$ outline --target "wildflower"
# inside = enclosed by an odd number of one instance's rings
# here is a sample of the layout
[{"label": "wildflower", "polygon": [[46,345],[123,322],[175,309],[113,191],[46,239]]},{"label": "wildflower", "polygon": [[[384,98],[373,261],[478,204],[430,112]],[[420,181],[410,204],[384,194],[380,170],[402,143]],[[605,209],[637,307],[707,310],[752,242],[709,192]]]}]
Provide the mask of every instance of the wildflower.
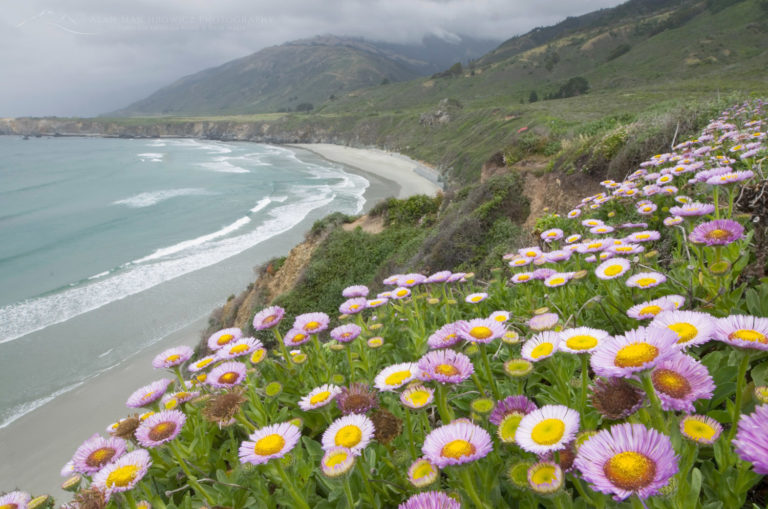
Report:
[{"label": "wildflower", "polygon": [[515,377],[523,377],[529,374],[533,369],[533,363],[525,359],[510,359],[504,363],[504,368],[505,372],[508,376]]},{"label": "wildflower", "polygon": [[643,499],[656,494],[678,472],[678,457],[674,452],[669,437],[653,429],[649,429],[642,425],[625,423],[615,425],[607,430],[602,430],[592,437],[579,448],[574,464],[594,490],[613,495],[616,500],[623,500],[634,494]]},{"label": "wildflower", "polygon": [[187,361],[193,354],[193,349],[185,345],[168,349],[156,356],[153,360],[152,364],[155,369],[169,368],[177,366]]},{"label": "wildflower", "polygon": [[284,309],[278,306],[272,306],[264,309],[255,314],[253,321],[253,326],[256,331],[272,328],[279,324],[283,317],[285,312]]},{"label": "wildflower", "polygon": [[660,273],[654,272],[641,272],[629,277],[626,281],[626,286],[644,289],[651,288],[663,283],[666,281],[666,276]]},{"label": "wildflower", "polygon": [[255,430],[249,437],[249,440],[242,442],[238,453],[241,463],[257,465],[263,464],[274,458],[281,458],[290,452],[297,444],[301,436],[300,430],[295,426],[286,422],[274,424]]},{"label": "wildflower", "polygon": [[356,414],[363,414],[374,408],[378,407],[378,398],[376,393],[371,390],[369,384],[359,382],[353,383],[348,387],[342,387],[336,398],[336,402],[339,409],[343,415]]},{"label": "wildflower", "polygon": [[344,343],[348,343],[352,341],[358,337],[362,331],[361,327],[355,324],[347,324],[335,328],[330,332],[331,337],[337,341]]},{"label": "wildflower", "polygon": [[744,228],[736,221],[724,219],[726,220],[715,220],[700,224],[693,229],[689,236],[690,241],[696,243],[702,243],[711,246],[727,245],[744,237]]},{"label": "wildflower", "polygon": [[515,434],[515,440],[522,449],[535,454],[543,454],[547,452],[563,449],[567,443],[573,439],[579,427],[579,415],[577,411],[561,405],[546,405],[522,417]]},{"label": "wildflower", "polygon": [[612,253],[616,255],[623,256],[640,253],[644,251],[645,248],[641,245],[629,243],[622,243],[613,245],[608,248],[608,252]]},{"label": "wildflower", "polygon": [[138,408],[146,406],[161,398],[173,380],[165,378],[151,383],[136,390],[127,400],[126,405],[131,408]]},{"label": "wildflower", "polygon": [[694,358],[678,352],[670,358],[660,361],[651,372],[651,378],[655,389],[661,402],[662,408],[669,411],[679,410],[689,412],[694,412],[693,402],[699,399],[711,399],[715,387],[714,383],[706,367]]},{"label": "wildflower", "polygon": [[504,323],[508,321],[511,317],[511,313],[507,311],[499,310],[501,311],[496,311],[492,313],[489,317],[489,319],[494,320],[500,323]]},{"label": "wildflower", "polygon": [[315,388],[311,391],[298,402],[299,406],[302,410],[307,411],[313,410],[325,406],[334,400],[337,395],[341,392],[341,388],[332,384],[325,384]]},{"label": "wildflower", "polygon": [[447,323],[428,337],[428,344],[430,348],[446,348],[452,346],[460,341],[460,337],[458,334],[458,329],[461,322]]},{"label": "wildflower", "polygon": [[642,407],[645,401],[645,393],[641,390],[621,378],[607,378],[605,379],[597,379],[591,389],[591,401],[594,408],[605,417],[612,420],[619,420],[627,417],[635,412]]},{"label": "wildflower", "polygon": [[316,334],[327,329],[330,320],[327,314],[320,312],[316,312],[312,313],[307,313],[297,316],[294,321],[293,329],[298,329],[310,334]]},{"label": "wildflower", "polygon": [[678,206],[671,207],[669,211],[671,215],[684,217],[697,216],[701,216],[713,213],[716,207],[712,204],[706,204],[698,202],[688,202]]},{"label": "wildflower", "polygon": [[628,376],[635,372],[652,368],[660,362],[678,352],[673,346],[679,337],[669,329],[640,327],[634,330],[627,331],[624,335],[614,336],[612,340],[603,343],[593,352],[590,360],[592,368],[598,376],[615,377],[623,377]]},{"label": "wildflower", "polygon": [[714,336],[716,340],[738,347],[764,350],[768,350],[768,318],[759,317],[744,315],[731,315],[724,318],[718,319],[715,323]]},{"label": "wildflower", "polygon": [[545,313],[534,316],[528,322],[528,327],[533,330],[540,331],[550,329],[554,327],[558,323],[559,319],[558,315],[554,313]]},{"label": "wildflower", "polygon": [[518,395],[516,396],[509,396],[504,399],[499,401],[489,417],[489,422],[498,426],[497,433],[499,439],[506,443],[514,443],[515,439],[515,434],[520,422],[524,416],[537,409],[537,405],[530,400],[526,396]]},{"label": "wildflower", "polygon": [[577,354],[591,352],[596,348],[604,341],[610,338],[609,333],[603,330],[585,327],[579,327],[564,330],[559,333],[559,340],[558,347],[560,351]]},{"label": "wildflower", "polygon": [[405,389],[400,396],[401,403],[406,406],[412,409],[420,409],[430,404],[434,398],[434,390],[421,385],[415,385]]},{"label": "wildflower", "polygon": [[426,283],[441,283],[446,282],[451,275],[451,271],[440,271],[435,273],[434,273],[427,278]]},{"label": "wildflower", "polygon": [[709,314],[692,311],[673,310],[671,311],[663,311],[657,314],[649,326],[665,327],[675,332],[678,336],[677,346],[681,348],[688,348],[688,347],[705,343],[711,339],[714,332],[714,320]]},{"label": "wildflower", "polygon": [[514,259],[508,262],[509,267],[519,267],[528,265],[536,258],[530,258],[521,256]]},{"label": "wildflower", "polygon": [[209,374],[206,380],[207,384],[215,388],[229,388],[239,384],[246,378],[246,366],[242,363],[234,361],[230,361],[221,364],[215,367]]},{"label": "wildflower", "polygon": [[31,498],[30,494],[20,491],[14,491],[1,496],[0,497],[0,508],[5,509],[26,509],[29,502],[30,502]]},{"label": "wildflower", "polygon": [[534,492],[543,494],[555,492],[561,488],[564,480],[563,472],[559,465],[550,461],[542,461],[533,465],[528,469],[527,474],[528,485]]},{"label": "wildflower", "polygon": [[342,292],[342,296],[346,298],[363,297],[367,297],[369,293],[368,287],[361,285],[354,285],[345,288]]},{"label": "wildflower", "polygon": [[250,354],[258,349],[263,348],[263,344],[255,338],[250,337],[248,338],[242,338],[234,342],[230,343],[224,347],[217,351],[217,356],[219,360],[230,360]]},{"label": "wildflower", "polygon": [[354,464],[356,457],[351,450],[345,447],[338,446],[327,449],[321,461],[321,468],[324,475],[331,478],[340,476],[348,472]]},{"label": "wildflower", "polygon": [[438,468],[425,458],[419,458],[411,464],[408,470],[408,476],[409,480],[414,487],[421,488],[425,487],[433,483],[437,478],[439,474]]},{"label": "wildflower", "polygon": [[510,280],[512,283],[517,284],[529,282],[534,280],[532,272],[525,272],[519,273],[514,275]]},{"label": "wildflower", "polygon": [[377,441],[385,445],[387,445],[400,435],[402,431],[402,420],[397,417],[392,413],[385,409],[380,408],[374,411],[370,417],[374,425],[374,436]]},{"label": "wildflower", "polygon": [[416,273],[410,273],[412,274],[407,274],[400,277],[397,284],[402,287],[410,288],[417,285],[424,283],[428,279],[424,275]]},{"label": "wildflower", "polygon": [[625,274],[630,269],[631,265],[628,260],[621,258],[613,258],[602,263],[595,269],[595,273],[598,278],[605,280],[615,279]]},{"label": "wildflower", "polygon": [[553,228],[545,231],[541,233],[540,238],[548,243],[562,239],[564,234],[562,229],[557,228]]},{"label": "wildflower", "polygon": [[397,300],[405,299],[411,295],[411,290],[406,287],[398,287],[391,292],[391,298]]},{"label": "wildflower", "polygon": [[433,380],[442,383],[459,383],[467,379],[474,373],[474,369],[469,357],[461,353],[450,350],[434,350],[421,357],[418,362],[418,367],[422,372],[426,380]]},{"label": "wildflower", "polygon": [[175,410],[166,410],[152,415],[140,424],[135,434],[137,442],[144,447],[155,447],[174,439],[180,432],[186,420],[186,416],[181,411]]},{"label": "wildflower", "polygon": [[714,443],[720,435],[722,431],[722,425],[715,420],[707,416],[701,415],[688,415],[682,419],[679,429],[683,437],[689,440],[705,445],[710,445]]},{"label": "wildflower", "polygon": [[134,488],[137,483],[145,476],[151,463],[150,456],[146,450],[142,449],[137,449],[133,451],[125,454],[115,461],[108,464],[93,476],[92,482],[91,486],[110,493],[127,491]]},{"label": "wildflower", "polygon": [[226,328],[216,332],[209,337],[207,344],[210,350],[216,351],[233,341],[235,341],[241,338],[243,334],[240,328]]},{"label": "wildflower", "polygon": [[640,243],[658,240],[660,237],[660,233],[656,231],[649,230],[647,231],[642,231],[633,233],[624,238],[624,241],[630,243]]},{"label": "wildflower", "polygon": [[234,390],[218,394],[207,400],[202,412],[207,421],[213,422],[221,426],[230,424],[246,399],[242,394],[242,390]]},{"label": "wildflower", "polygon": [[671,216],[664,218],[663,223],[666,226],[671,227],[669,226],[674,226],[682,223],[684,219],[682,216]]},{"label": "wildflower", "polygon": [[368,300],[364,297],[354,297],[356,298],[351,298],[346,301],[339,306],[339,312],[347,315],[356,314],[361,312],[368,307]]},{"label": "wildflower", "polygon": [[461,509],[461,503],[442,492],[436,491],[429,491],[416,494],[412,496],[406,501],[398,506],[398,509]]},{"label": "wildflower", "polygon": [[550,276],[544,280],[545,286],[552,288],[562,286],[572,279],[574,273],[555,273]]},{"label": "wildflower", "polygon": [[523,344],[521,355],[524,359],[533,362],[537,362],[552,356],[557,352],[560,341],[560,334],[550,331],[545,331],[535,335]]},{"label": "wildflower", "polygon": [[752,171],[746,170],[748,171],[739,171],[726,173],[719,175],[713,176],[706,180],[706,183],[710,185],[725,185],[740,182],[751,178],[755,175]]},{"label": "wildflower", "polygon": [[755,411],[749,415],[741,415],[738,424],[736,436],[732,443],[734,445],[735,451],[742,460],[753,463],[754,472],[763,475],[768,474],[768,428],[764,425],[768,419],[768,406],[764,405],[755,408]]},{"label": "wildflower", "polygon": [[401,387],[415,378],[418,369],[415,363],[401,363],[386,367],[377,375],[374,381],[374,385],[381,391],[392,391]]},{"label": "wildflower", "polygon": [[345,447],[351,450],[352,454],[359,456],[374,436],[374,425],[372,421],[364,415],[358,414],[349,414],[334,421],[325,431],[322,438],[322,448],[327,451],[334,447],[341,446]]},{"label": "wildflower", "polygon": [[190,364],[187,368],[190,372],[196,372],[200,371],[204,369],[216,361],[218,358],[216,354],[210,355],[202,358]]},{"label": "wildflower", "polygon": [[459,323],[457,331],[460,337],[471,343],[489,343],[503,335],[507,328],[498,321],[487,318],[477,318],[468,321],[464,321]]},{"label": "wildflower", "polygon": [[481,427],[468,422],[455,422],[433,429],[426,437],[422,449],[425,457],[439,468],[443,468],[450,465],[458,465],[484,458],[492,449],[492,443],[490,435]]},{"label": "wildflower", "polygon": [[81,444],[75,452],[72,459],[72,465],[73,471],[85,474],[92,474],[99,471],[102,467],[123,455],[126,451],[127,444],[125,440],[116,437],[104,438],[97,434],[95,434]]}]

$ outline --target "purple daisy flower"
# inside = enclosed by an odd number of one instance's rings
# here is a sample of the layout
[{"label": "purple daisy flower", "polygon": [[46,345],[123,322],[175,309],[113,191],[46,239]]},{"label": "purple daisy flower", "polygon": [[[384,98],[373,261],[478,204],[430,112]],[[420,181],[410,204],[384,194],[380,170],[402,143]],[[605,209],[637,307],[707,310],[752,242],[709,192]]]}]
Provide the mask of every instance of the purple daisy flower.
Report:
[{"label": "purple daisy flower", "polygon": [[206,379],[207,384],[215,388],[229,388],[242,383],[246,376],[246,365],[235,361],[231,361],[220,364],[210,371]]},{"label": "purple daisy flower", "polygon": [[241,329],[237,328],[226,328],[216,332],[210,336],[207,342],[209,349],[215,351],[230,343],[239,339],[243,336]]},{"label": "purple daisy flower", "polygon": [[677,225],[682,223],[684,219],[682,216],[670,216],[665,218],[664,217],[663,223],[664,225],[669,227]]},{"label": "purple daisy flower", "polygon": [[403,276],[400,274],[395,274],[388,277],[381,282],[385,285],[397,285],[398,283],[397,284],[398,279]]},{"label": "purple daisy flower", "polygon": [[349,315],[356,314],[362,311],[367,308],[368,304],[368,300],[364,297],[354,297],[350,298],[339,306],[339,312],[343,314]]},{"label": "purple daisy flower", "polygon": [[553,356],[558,350],[560,339],[560,334],[553,331],[544,331],[535,335],[524,343],[521,352],[522,358],[532,362],[537,362]]},{"label": "purple daisy flower", "polygon": [[498,426],[501,424],[505,417],[513,413],[521,414],[523,416],[537,409],[537,405],[524,395],[509,396],[498,401],[495,407],[488,418],[489,422]]},{"label": "purple daisy flower", "polygon": [[691,202],[678,206],[670,207],[669,213],[675,216],[689,217],[692,216],[701,216],[713,213],[715,209],[714,204],[706,204],[698,202]]},{"label": "purple daisy flower", "polygon": [[369,293],[368,287],[363,285],[354,285],[345,288],[342,292],[342,296],[346,298],[363,297],[367,297]]},{"label": "purple daisy flower", "polygon": [[441,350],[434,350],[421,357],[418,362],[418,367],[426,378],[424,380],[433,380],[442,383],[459,383],[470,377],[474,372],[473,366],[469,357],[461,353],[450,350],[445,349]]},{"label": "purple daisy flower", "polygon": [[540,238],[548,243],[562,239],[564,234],[562,229],[556,228],[551,228],[541,233]]},{"label": "purple daisy flower", "polygon": [[710,221],[699,225],[695,227],[688,237],[690,241],[696,243],[702,243],[708,246],[718,245],[727,245],[744,237],[744,229],[742,225],[735,221],[726,219]]},{"label": "purple daisy flower", "polygon": [[257,465],[267,463],[270,459],[277,458],[281,458],[291,451],[296,445],[301,437],[301,433],[298,427],[288,422],[273,424],[256,430],[249,436],[249,440],[242,443],[239,449],[239,456],[241,463]]},{"label": "purple daisy flower", "polygon": [[408,470],[408,478],[412,485],[418,488],[426,487],[434,482],[439,477],[439,471],[437,467],[424,458],[420,458],[412,463]]},{"label": "purple daisy flower", "polygon": [[712,445],[719,437],[723,429],[721,424],[715,420],[707,416],[701,415],[688,415],[681,420],[679,428],[682,435],[685,438],[704,445]]},{"label": "purple daisy flower", "polygon": [[755,408],[755,411],[749,415],[741,415],[738,424],[736,436],[732,443],[734,445],[735,451],[742,460],[752,463],[755,472],[761,475],[768,475],[768,429],[765,425],[768,420],[768,405],[763,405]]},{"label": "purple daisy flower", "polygon": [[0,497],[0,508],[6,509],[26,509],[29,502],[30,502],[31,498],[30,494],[22,491],[14,491],[1,496]]},{"label": "purple daisy flower", "polygon": [[72,464],[75,471],[84,474],[92,474],[97,472],[107,464],[115,460],[124,454],[128,445],[125,440],[116,437],[104,438],[97,434],[95,434],[81,444],[75,452],[72,459]]},{"label": "purple daisy flower", "polygon": [[193,349],[185,345],[168,349],[156,356],[153,360],[152,364],[155,369],[169,368],[180,365],[188,360],[193,354]]},{"label": "purple daisy flower", "polygon": [[706,183],[710,185],[725,185],[740,182],[748,179],[753,177],[754,173],[748,170],[746,171],[739,171],[726,173],[719,175],[713,176],[706,180]]},{"label": "purple daisy flower", "polygon": [[595,273],[598,278],[604,280],[611,280],[622,276],[632,267],[629,261],[623,258],[613,258],[602,263],[595,269]]},{"label": "purple daisy flower", "polygon": [[348,472],[354,464],[356,457],[349,448],[339,446],[328,449],[321,460],[321,468],[324,475],[331,478],[338,477]]},{"label": "purple daisy flower", "polygon": [[678,457],[675,453],[669,437],[639,424],[616,424],[608,430],[602,430],[590,438],[579,447],[574,464],[594,490],[608,494],[613,494],[616,501],[624,500],[634,494],[643,499],[656,494],[678,471]]},{"label": "purple daisy flower", "polygon": [[661,328],[653,328],[639,327],[600,344],[591,355],[590,363],[593,370],[598,376],[613,377],[627,377],[633,373],[655,367],[659,362],[676,354],[680,351],[672,346],[677,342],[678,336],[673,331]]},{"label": "purple daisy flower", "polygon": [[533,272],[525,272],[516,274],[510,278],[510,282],[514,284],[518,284],[525,283],[535,280]]},{"label": "purple daisy flower", "polygon": [[272,328],[279,324],[284,315],[285,311],[282,307],[276,306],[272,306],[264,309],[255,314],[253,321],[253,326],[255,330],[263,330]]},{"label": "purple daisy flower", "polygon": [[434,273],[427,278],[426,283],[444,283],[449,279],[451,275],[451,271],[439,271]]},{"label": "purple daisy flower", "polygon": [[126,405],[131,408],[138,408],[146,406],[161,398],[166,391],[168,387],[174,380],[163,378],[138,389],[128,398]]},{"label": "purple daisy flower", "polygon": [[315,312],[311,313],[305,313],[296,317],[292,328],[302,330],[307,333],[312,334],[317,334],[327,329],[330,319],[327,314],[320,312]]},{"label": "purple daisy flower", "polygon": [[626,286],[644,289],[655,287],[665,282],[666,282],[666,276],[660,273],[654,272],[641,272],[629,277],[626,281]]},{"label": "purple daisy flower", "polygon": [[549,268],[541,268],[533,271],[532,276],[535,279],[543,281],[557,273],[557,271],[553,269]]},{"label": "purple daisy flower", "polygon": [[311,335],[302,329],[290,329],[285,335],[283,339],[284,344],[289,347],[293,347],[301,345],[311,340]]},{"label": "purple daisy flower", "polygon": [[572,256],[573,252],[565,249],[560,249],[562,250],[557,250],[549,252],[544,255],[546,261],[552,263],[558,263],[562,261],[567,261]]},{"label": "purple daisy flower", "polygon": [[711,315],[701,312],[676,310],[658,312],[650,324],[651,327],[662,327],[667,328],[675,332],[678,336],[677,346],[682,349],[708,342],[713,336],[714,332],[715,320]]},{"label": "purple daisy flower", "polygon": [[608,252],[620,256],[625,256],[642,252],[646,249],[644,247],[638,244],[626,243],[622,243],[613,245],[608,248]]},{"label": "purple daisy flower", "polygon": [[386,304],[387,304],[388,300],[390,300],[386,297],[377,297],[376,299],[372,299],[367,301],[366,303],[366,307],[371,309],[380,307]]},{"label": "purple daisy flower", "polygon": [[403,503],[398,506],[398,509],[461,509],[461,504],[457,501],[446,494],[438,491],[429,491],[416,494],[412,496]]},{"label": "purple daisy flower", "polygon": [[362,331],[361,327],[355,324],[347,324],[335,328],[330,332],[331,337],[337,341],[344,343],[348,343],[352,341],[358,337]]},{"label": "purple daisy flower", "polygon": [[390,298],[397,300],[408,298],[411,294],[411,291],[408,287],[400,286],[391,291]]},{"label": "purple daisy flower", "polygon": [[327,451],[339,446],[348,448],[354,455],[358,456],[362,454],[363,450],[370,442],[374,436],[375,428],[374,424],[367,416],[359,414],[350,414],[335,420],[326,430],[323,434],[321,442],[323,449]]},{"label": "purple daisy flower", "polygon": [[559,333],[560,341],[557,348],[561,351],[576,354],[588,353],[594,350],[603,342],[609,339],[610,335],[607,331],[586,327],[578,327],[564,330]]},{"label": "purple daisy flower", "polygon": [[489,318],[476,318],[471,320],[460,322],[458,329],[459,336],[465,340],[472,343],[489,343],[496,339],[501,337],[506,332],[506,328],[504,324]]},{"label": "purple daisy flower", "polygon": [[403,287],[409,288],[425,283],[427,278],[423,275],[418,273],[411,273],[403,275],[399,278],[397,284]]},{"label": "purple daisy flower", "polygon": [[116,492],[123,492],[133,489],[136,485],[146,474],[151,464],[150,454],[144,449],[137,449],[122,456],[115,461],[108,464],[93,476],[92,486],[107,492],[109,494]]},{"label": "purple daisy flower", "polygon": [[716,386],[706,367],[695,359],[683,353],[679,353],[658,363],[651,373],[652,382],[661,402],[662,408],[668,411],[684,411],[689,413],[694,411],[694,401],[701,399],[710,399]]},{"label": "purple daisy flower", "polygon": [[250,337],[248,338],[243,338],[224,347],[217,352],[217,356],[219,360],[231,360],[251,353],[263,347],[263,344],[257,339]]},{"label": "purple daisy flower", "polygon": [[166,410],[151,415],[140,424],[135,433],[136,440],[144,447],[156,447],[172,440],[178,436],[186,420],[186,416],[183,412],[176,410]]},{"label": "purple daisy flower", "polygon": [[419,372],[417,365],[414,363],[398,363],[385,368],[374,378],[374,385],[381,391],[394,391],[414,379]]},{"label": "purple daisy flower", "polygon": [[731,315],[727,317],[718,319],[715,323],[714,336],[716,340],[738,347],[764,350],[768,350],[768,318],[745,315]]},{"label": "purple daisy flower", "polygon": [[572,279],[575,273],[571,272],[557,272],[544,280],[544,286],[552,288],[559,287],[564,285]]},{"label": "purple daisy flower", "polygon": [[623,240],[628,243],[640,243],[654,241],[660,239],[660,232],[651,230],[642,231],[633,233],[625,237]]},{"label": "purple daisy flower", "polygon": [[450,465],[458,465],[484,458],[493,448],[491,438],[486,430],[470,422],[458,421],[434,429],[426,436],[422,449],[423,455],[440,469]]},{"label": "purple daisy flower", "polygon": [[650,319],[664,311],[674,311],[684,304],[685,298],[678,295],[669,295],[635,305],[627,310],[627,315],[631,318],[638,320]]},{"label": "purple daisy flower", "polygon": [[533,316],[527,323],[528,327],[534,330],[538,331],[547,330],[553,328],[557,324],[559,320],[559,316],[554,313],[544,313],[537,315]]},{"label": "purple daisy flower", "polygon": [[580,419],[579,413],[575,410],[562,405],[546,405],[529,413],[522,418],[515,433],[515,441],[523,450],[540,455],[550,452],[564,449],[573,439],[578,431]]},{"label": "purple daisy flower", "polygon": [[453,346],[461,340],[459,333],[459,327],[462,322],[453,322],[444,325],[428,337],[428,346],[433,349],[446,348]]}]

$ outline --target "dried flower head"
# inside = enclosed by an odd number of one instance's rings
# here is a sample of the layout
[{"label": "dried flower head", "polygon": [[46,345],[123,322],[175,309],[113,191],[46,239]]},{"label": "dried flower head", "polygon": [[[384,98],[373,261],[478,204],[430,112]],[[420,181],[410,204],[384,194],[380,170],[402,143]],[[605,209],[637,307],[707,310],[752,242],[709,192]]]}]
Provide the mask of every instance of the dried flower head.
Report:
[{"label": "dried flower head", "polygon": [[616,420],[622,419],[630,415],[640,408],[644,401],[644,393],[639,389],[633,386],[623,379],[619,378],[608,378],[606,379],[598,379],[592,387],[591,401],[594,408],[604,416],[609,419]]},{"label": "dried flower head", "polygon": [[207,401],[203,411],[203,415],[208,421],[216,423],[220,425],[226,425],[233,419],[246,399],[242,394],[242,391],[231,391],[216,395]]},{"label": "dried flower head", "polygon": [[402,433],[402,422],[403,421],[387,410],[382,408],[375,411],[370,416],[375,428],[374,436],[377,441],[385,445],[391,442]]},{"label": "dried flower head", "polygon": [[370,386],[364,383],[353,383],[348,387],[342,387],[341,392],[336,399],[338,408],[343,415],[356,414],[364,414],[374,408],[378,407],[378,398],[376,392],[371,390]]}]

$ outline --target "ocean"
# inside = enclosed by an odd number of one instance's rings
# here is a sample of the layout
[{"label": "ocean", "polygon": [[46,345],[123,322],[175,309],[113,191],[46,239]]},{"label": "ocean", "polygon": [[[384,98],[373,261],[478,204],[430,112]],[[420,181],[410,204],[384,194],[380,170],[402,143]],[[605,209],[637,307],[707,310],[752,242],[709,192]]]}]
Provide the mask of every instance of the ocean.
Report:
[{"label": "ocean", "polygon": [[306,229],[312,220],[334,211],[355,215],[363,210],[370,180],[308,152],[252,143],[183,139],[31,138],[0,136],[0,388],[0,428],[120,363],[186,325],[205,316],[231,294],[240,292],[254,277],[254,267],[277,254],[285,254],[291,245],[279,236],[292,230]]}]

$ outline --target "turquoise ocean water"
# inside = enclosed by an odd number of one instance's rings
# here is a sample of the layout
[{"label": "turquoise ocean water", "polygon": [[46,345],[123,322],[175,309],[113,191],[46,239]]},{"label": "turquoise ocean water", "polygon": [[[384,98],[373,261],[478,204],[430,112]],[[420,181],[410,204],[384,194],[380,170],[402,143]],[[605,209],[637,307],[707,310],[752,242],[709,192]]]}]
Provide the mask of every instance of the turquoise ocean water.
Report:
[{"label": "turquoise ocean water", "polygon": [[0,388],[0,423],[2,427],[113,366],[179,328],[207,314],[226,295],[239,291],[253,277],[251,252],[286,251],[288,246],[273,244],[280,234],[335,210],[354,215],[363,209],[368,180],[313,155],[274,146],[186,139],[30,138],[0,136]]}]

